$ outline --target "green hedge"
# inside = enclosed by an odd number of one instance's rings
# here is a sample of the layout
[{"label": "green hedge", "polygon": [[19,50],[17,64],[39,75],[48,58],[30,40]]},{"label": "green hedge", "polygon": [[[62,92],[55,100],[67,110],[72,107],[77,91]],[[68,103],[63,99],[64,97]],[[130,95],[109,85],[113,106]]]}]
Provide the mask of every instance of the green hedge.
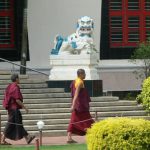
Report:
[{"label": "green hedge", "polygon": [[138,98],[136,98],[139,103],[142,103],[145,108],[149,113],[150,111],[150,77],[148,77],[148,78],[144,80],[142,87],[142,92],[136,97]]},{"label": "green hedge", "polygon": [[121,118],[117,118],[119,117],[115,118],[111,118],[98,122],[94,124],[93,125],[91,129],[88,129],[86,136],[88,150],[150,150],[150,121],[149,121],[142,119]]}]

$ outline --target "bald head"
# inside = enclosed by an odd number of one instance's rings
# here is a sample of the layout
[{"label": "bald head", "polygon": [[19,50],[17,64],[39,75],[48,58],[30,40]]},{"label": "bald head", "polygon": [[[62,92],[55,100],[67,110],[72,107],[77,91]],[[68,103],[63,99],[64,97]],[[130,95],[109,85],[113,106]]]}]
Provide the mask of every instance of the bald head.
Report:
[{"label": "bald head", "polygon": [[19,84],[19,75],[17,74],[12,74],[11,77],[11,81],[13,82],[17,82],[15,83]]},{"label": "bald head", "polygon": [[83,69],[78,69],[77,72],[77,76],[83,79],[85,78],[85,70]]},{"label": "bald head", "polygon": [[12,82],[16,82],[17,78],[18,80],[19,78],[18,74],[12,74],[11,76],[11,80]]}]

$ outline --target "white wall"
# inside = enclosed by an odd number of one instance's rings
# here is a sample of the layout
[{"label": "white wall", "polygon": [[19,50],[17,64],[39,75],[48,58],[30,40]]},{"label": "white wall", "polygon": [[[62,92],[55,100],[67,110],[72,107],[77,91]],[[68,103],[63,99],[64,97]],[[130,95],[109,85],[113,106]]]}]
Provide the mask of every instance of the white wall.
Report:
[{"label": "white wall", "polygon": [[30,58],[30,62],[28,62],[28,66],[34,68],[48,68],[49,66],[49,55],[50,49],[54,48],[53,47],[53,43],[55,35],[58,34],[65,36],[67,36],[75,32],[77,19],[81,17],[86,15],[89,16],[94,19],[95,27],[94,35],[96,47],[97,48],[99,49],[100,35],[100,28],[101,6],[101,0],[28,0],[28,22],[29,42]]}]

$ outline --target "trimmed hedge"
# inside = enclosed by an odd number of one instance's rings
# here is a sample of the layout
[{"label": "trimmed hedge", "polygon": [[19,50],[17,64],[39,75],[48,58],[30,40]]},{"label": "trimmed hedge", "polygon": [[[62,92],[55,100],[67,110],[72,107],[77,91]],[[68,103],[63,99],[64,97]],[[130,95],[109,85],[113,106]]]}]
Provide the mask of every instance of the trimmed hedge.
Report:
[{"label": "trimmed hedge", "polygon": [[150,77],[148,77],[148,78],[144,80],[142,87],[142,92],[136,97],[138,98],[136,98],[139,103],[142,103],[145,108],[149,113],[150,111]]},{"label": "trimmed hedge", "polygon": [[142,119],[121,118],[120,118],[110,118],[93,124],[92,128],[87,130],[87,132],[86,137],[88,150],[150,150],[150,121]]}]

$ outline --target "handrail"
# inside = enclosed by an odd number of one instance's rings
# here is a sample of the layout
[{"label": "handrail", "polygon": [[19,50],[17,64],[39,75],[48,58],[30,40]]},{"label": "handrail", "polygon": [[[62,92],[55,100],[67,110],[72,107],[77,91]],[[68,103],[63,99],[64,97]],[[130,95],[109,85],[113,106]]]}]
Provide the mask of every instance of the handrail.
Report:
[{"label": "handrail", "polygon": [[3,58],[0,58],[0,60],[1,60],[8,63],[18,66],[23,67],[27,69],[38,73],[41,74],[48,76],[50,75],[47,74],[42,72],[35,69],[30,68],[19,64],[13,62]]}]

